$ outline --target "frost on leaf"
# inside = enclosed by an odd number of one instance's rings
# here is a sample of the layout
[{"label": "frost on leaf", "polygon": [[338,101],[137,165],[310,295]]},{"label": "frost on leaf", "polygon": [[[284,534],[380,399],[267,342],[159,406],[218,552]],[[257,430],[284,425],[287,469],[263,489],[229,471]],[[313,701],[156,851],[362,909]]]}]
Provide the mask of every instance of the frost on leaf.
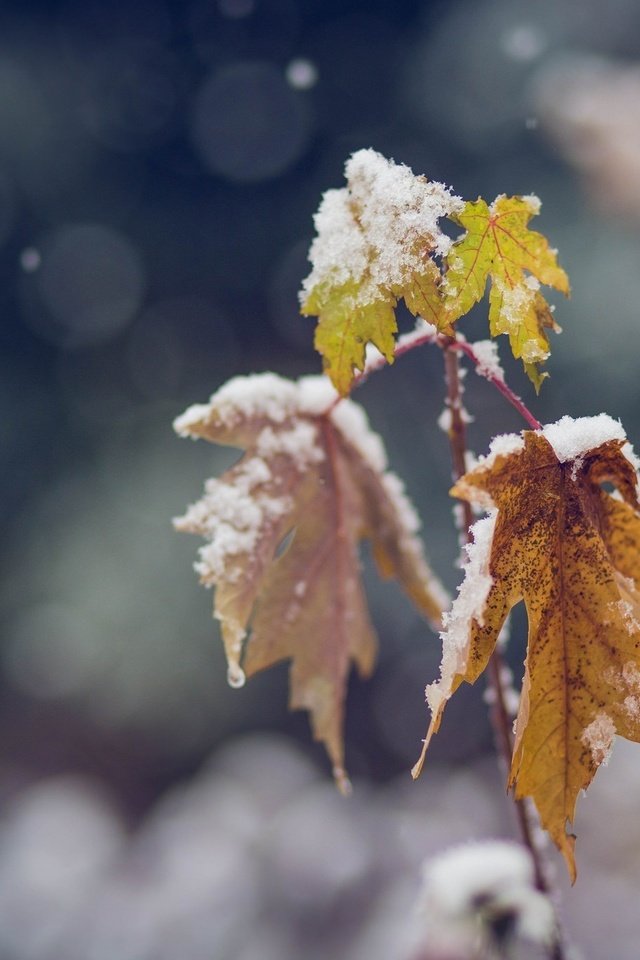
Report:
[{"label": "frost on leaf", "polygon": [[[486,667],[509,609],[524,599],[529,623],[528,645],[510,776],[517,797],[532,796],[544,825],[566,858],[571,876],[575,879],[574,838],[570,831],[578,794],[589,785],[599,765],[606,760],[615,734],[640,742],[640,592],[640,522],[636,466],[620,424],[602,415],[574,420],[568,417],[537,432],[526,431],[512,443],[504,437],[491,454],[452,488],[455,496],[493,509],[494,515],[474,527],[476,537],[459,594],[445,620],[441,679],[427,690],[432,717],[424,748],[438,728],[446,702],[463,680],[472,684]],[[615,496],[601,488],[605,482],[615,485]]]},{"label": "frost on leaf", "polygon": [[427,565],[417,533],[418,520],[399,479],[386,470],[386,455],[379,437],[371,431],[361,408],[347,400],[334,405],[337,396],[326,377],[309,377],[293,383],[269,373],[233,379],[205,404],[192,407],[174,423],[179,434],[245,449],[244,457],[219,479],[207,481],[204,496],[174,523],[178,529],[206,537],[196,568],[204,585],[215,586],[214,616],[220,620],[231,682],[239,686],[240,679],[283,660],[290,660],[291,707],[309,710],[315,737],[325,743],[339,783],[346,784],[343,768],[343,719],[346,684],[352,660],[365,677],[373,668],[376,645],[360,578],[358,547],[362,539],[369,539],[381,576],[396,578],[420,610],[436,626],[446,599]]},{"label": "frost on leaf", "polygon": [[391,364],[394,357],[394,336],[397,331],[395,309],[398,299],[403,298],[411,311],[432,322],[438,320],[441,303],[439,287],[442,276],[431,256],[445,254],[452,243],[437,226],[439,219],[463,208],[462,201],[441,184],[414,175],[407,166],[398,165],[369,149],[356,152],[345,165],[347,185],[344,189],[326,191],[315,219],[317,235],[308,254],[313,269],[304,282],[301,296],[303,314],[319,316],[315,343],[334,386],[343,395],[348,394],[355,371],[364,369],[366,344],[373,343]]},{"label": "frost on leaf", "polygon": [[453,246],[445,261],[446,275],[442,286],[445,310],[441,324],[450,325],[466,313],[484,296],[487,280],[491,281],[489,322],[491,335],[507,334],[514,357],[522,360],[529,377],[538,389],[543,376],[537,366],[546,360],[550,351],[546,330],[558,330],[549,306],[539,290],[541,283],[550,286],[566,294],[570,293],[567,274],[557,264],[556,255],[542,235],[528,229],[528,222],[539,210],[539,201],[532,197],[508,197],[501,195],[489,207],[483,199],[467,203],[461,213],[453,214],[451,218],[467,231]]}]

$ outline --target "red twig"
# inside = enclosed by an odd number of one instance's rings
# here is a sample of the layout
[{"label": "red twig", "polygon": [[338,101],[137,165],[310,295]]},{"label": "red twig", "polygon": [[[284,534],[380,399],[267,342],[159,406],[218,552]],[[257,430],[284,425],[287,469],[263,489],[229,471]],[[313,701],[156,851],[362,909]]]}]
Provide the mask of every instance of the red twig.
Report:
[{"label": "red twig", "polygon": [[[464,353],[473,363],[477,373],[487,379],[518,412],[533,430],[540,430],[543,426],[528,409],[522,400],[508,385],[503,377],[485,368],[481,359],[474,350],[474,345],[459,337],[449,337],[436,331],[434,327],[423,332],[419,330],[399,338],[394,353],[396,359],[413,350],[427,343],[433,344],[445,349],[452,349]],[[387,365],[386,358],[381,354],[373,360],[368,361],[365,369],[354,378],[353,389],[363,384],[371,374]],[[331,410],[342,399],[337,397],[332,405]]]},{"label": "red twig", "polygon": [[[447,404],[451,417],[448,431],[452,461],[452,474],[455,483],[466,471],[466,432],[462,409],[462,399],[457,350],[461,350],[478,365],[479,361],[472,351],[472,347],[463,341],[444,338],[439,344],[444,352]],[[513,749],[513,717],[507,706],[505,685],[503,681],[504,665],[500,651],[496,647],[489,661],[488,670],[488,684],[493,693],[491,719],[498,750],[509,770]],[[536,887],[553,901],[552,890],[544,869],[544,854],[535,842],[531,811],[524,799],[514,800],[521,840],[531,855],[534,868]],[[471,506],[467,501],[463,501],[463,528],[461,532],[468,544],[473,538],[471,527],[473,520]],[[556,921],[556,939],[550,948],[550,960],[564,960],[565,955],[559,932],[559,926]],[[527,419],[536,430],[540,425],[522,404]],[[489,378],[494,384],[505,383],[494,375]],[[519,399],[507,387],[509,398]]]}]

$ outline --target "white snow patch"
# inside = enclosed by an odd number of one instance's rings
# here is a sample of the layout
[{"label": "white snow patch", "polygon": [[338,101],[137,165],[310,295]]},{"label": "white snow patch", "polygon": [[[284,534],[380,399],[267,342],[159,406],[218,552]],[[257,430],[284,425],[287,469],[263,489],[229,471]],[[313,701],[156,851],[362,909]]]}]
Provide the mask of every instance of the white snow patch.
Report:
[{"label": "white snow patch", "polygon": [[352,281],[358,284],[355,303],[369,303],[379,298],[379,290],[405,284],[412,274],[423,272],[425,242],[437,254],[446,255],[452,242],[439,228],[438,219],[463,209],[463,201],[442,184],[415,176],[409,167],[388,160],[372,149],[364,149],[353,154],[344,167],[348,187],[325,192],[314,221],[317,233],[309,253],[312,271],[303,283],[302,299],[320,284],[340,285]]},{"label": "white snow patch", "polygon": [[635,615],[636,611],[632,603],[623,599],[621,599],[615,603],[629,634],[633,634],[640,630],[640,624]]},{"label": "white snow patch", "polygon": [[383,472],[387,466],[387,456],[381,438],[371,430],[366,413],[362,408],[350,400],[346,399],[337,404],[331,414],[331,421],[347,440],[376,472]]},{"label": "white snow patch", "polygon": [[212,478],[206,482],[204,496],[188,508],[184,516],[175,520],[174,524],[177,529],[198,533],[210,541],[198,550],[200,560],[194,565],[205,586],[212,586],[226,573],[230,558],[253,551],[265,524],[282,516],[291,508],[291,500],[287,497],[274,497],[260,490],[260,486],[270,475],[266,463],[253,457],[236,473],[233,484]]},{"label": "white snow patch", "polygon": [[541,200],[537,195],[533,194],[523,195],[522,194],[521,199],[524,203],[525,202],[534,215],[539,214],[542,204]]},{"label": "white snow patch", "polygon": [[307,420],[298,420],[290,429],[282,430],[275,430],[268,426],[261,431],[257,439],[256,448],[260,457],[272,457],[278,455],[285,455],[289,457],[299,471],[303,471],[309,464],[318,462],[324,459],[324,451],[318,443],[318,430],[315,424]]},{"label": "white snow patch", "polygon": [[623,665],[622,676],[624,681],[630,689],[640,690],[640,670],[634,661],[629,661]]},{"label": "white snow patch", "polygon": [[504,372],[500,363],[497,342],[490,340],[485,340],[472,343],[472,348],[475,356],[478,361],[475,368],[478,374],[490,379],[504,380]]},{"label": "white snow patch", "polygon": [[465,670],[470,630],[474,620],[482,625],[485,606],[493,581],[489,571],[489,563],[497,512],[493,511],[489,516],[477,520],[471,528],[473,541],[465,546],[467,558],[464,564],[464,578],[450,611],[444,614],[444,628],[440,635],[442,642],[442,658],[439,680],[427,686],[425,694],[433,717],[442,703],[450,697],[452,683],[455,675]]},{"label": "white snow patch", "polygon": [[421,317],[418,317],[413,330],[398,337],[396,344],[396,349],[408,350],[416,342],[421,341],[425,338],[429,341],[436,341],[439,333],[436,327]]},{"label": "white snow patch", "polygon": [[184,438],[190,437],[198,440],[198,436],[192,431],[192,427],[206,418],[210,411],[210,404],[195,404],[191,406],[173,421],[173,428],[178,435]]},{"label": "white snow patch", "polygon": [[581,462],[585,455],[599,446],[611,440],[627,440],[620,422],[603,413],[596,416],[576,418],[564,416],[557,422],[543,426],[541,433],[551,445],[559,462],[564,463],[572,460]]},{"label": "white snow patch", "polygon": [[581,740],[591,751],[593,762],[598,766],[607,764],[612,752],[616,729],[614,722],[605,712],[599,712],[594,719],[583,731]]},{"label": "white snow patch", "polygon": [[447,934],[448,929],[453,933],[463,933],[465,927],[491,944],[490,922],[497,916],[512,914],[515,920],[516,934],[540,944],[550,944],[555,932],[554,912],[549,899],[536,890],[533,863],[525,847],[504,841],[482,841],[454,847],[425,864],[423,871],[422,907],[436,940]]},{"label": "white snow patch", "polygon": [[626,712],[630,719],[635,720],[640,720],[640,698],[634,695],[629,695],[623,700],[623,705]]}]

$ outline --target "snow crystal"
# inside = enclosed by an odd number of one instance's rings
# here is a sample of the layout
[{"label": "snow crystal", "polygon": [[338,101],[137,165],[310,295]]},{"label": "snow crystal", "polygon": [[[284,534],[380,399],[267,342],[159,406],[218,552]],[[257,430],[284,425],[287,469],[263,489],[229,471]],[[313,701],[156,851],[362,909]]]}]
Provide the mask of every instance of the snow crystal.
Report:
[{"label": "snow crystal", "polygon": [[383,443],[379,436],[370,429],[368,419],[363,409],[350,400],[346,399],[339,403],[331,413],[331,421],[374,471],[383,472],[387,466],[387,456]]},{"label": "snow crystal", "polygon": [[452,416],[451,409],[446,405],[437,419],[437,424],[440,430],[447,434],[449,433],[452,423]]},{"label": "snow crystal", "polygon": [[309,421],[299,420],[289,430],[274,430],[270,427],[265,427],[259,434],[256,445],[257,452],[262,457],[268,457],[282,454],[288,456],[300,472],[310,464],[324,459],[324,451],[318,444],[318,428]]},{"label": "snow crystal", "polygon": [[[523,282],[511,286],[500,278],[495,276],[493,283],[500,296],[500,309],[499,313],[500,325],[498,333],[517,333],[522,323],[523,318],[532,307],[536,293],[540,286],[538,281],[532,277],[525,278]],[[537,343],[537,360],[542,361],[550,354],[546,351]]]},{"label": "snow crystal", "polygon": [[575,419],[569,416],[564,416],[556,422],[543,427],[541,433],[551,445],[559,462],[564,463],[571,460],[580,462],[585,455],[599,446],[610,440],[627,440],[620,422],[613,419],[604,412],[596,416],[579,418]]},{"label": "snow crystal", "polygon": [[386,365],[387,361],[385,357],[377,347],[372,343],[370,342],[366,344],[365,351],[365,363],[363,373],[367,375],[376,371]]},{"label": "snow crystal", "polygon": [[636,610],[633,605],[628,600],[621,599],[615,604],[629,633],[632,634],[640,630],[640,625],[635,615]]},{"label": "snow crystal", "polygon": [[542,204],[540,199],[536,194],[530,194],[521,196],[521,200],[526,203],[534,215],[539,214]]},{"label": "snow crystal", "polygon": [[173,427],[176,433],[183,438],[190,437],[198,440],[198,436],[192,432],[193,425],[199,423],[207,418],[211,409],[211,404],[194,404],[173,421]]},{"label": "snow crystal", "polygon": [[253,550],[265,524],[284,515],[292,507],[289,497],[278,498],[236,487],[221,481],[209,480],[204,497],[187,511],[184,518],[174,521],[177,529],[191,529],[197,516],[204,519],[197,531],[211,541],[198,550],[200,559],[194,567],[206,584],[217,582],[225,573],[229,576],[228,563],[230,558]]},{"label": "snow crystal", "polygon": [[604,712],[599,712],[594,719],[583,731],[581,740],[591,751],[593,762],[598,766],[607,764],[612,751],[616,730],[613,720]]},{"label": "snow crystal", "polygon": [[174,421],[174,429],[182,436],[190,435],[189,426],[204,419],[214,411],[218,419],[228,427],[233,427],[238,421],[255,417],[262,417],[276,423],[280,423],[297,410],[297,388],[295,384],[273,373],[261,373],[232,378],[211,397],[209,403],[194,405]]},{"label": "snow crystal", "polygon": [[300,378],[297,382],[297,411],[312,416],[318,416],[326,412],[337,400],[339,396],[328,377],[321,375],[313,375]]},{"label": "snow crystal", "polygon": [[422,317],[418,317],[413,330],[398,337],[396,345],[396,350],[404,351],[409,350],[414,343],[425,339],[436,340],[439,334],[437,328]]},{"label": "snow crystal", "polygon": [[633,661],[629,661],[623,665],[622,678],[629,688],[635,688],[640,690],[640,671],[637,665]]},{"label": "snow crystal", "polygon": [[[452,412],[447,400],[447,404],[439,416],[437,422],[438,427],[445,433],[449,433],[452,423]],[[472,423],[474,419],[469,413],[464,406],[460,405],[459,404],[458,409],[462,422],[466,424]]]},{"label": "snow crystal", "polygon": [[367,303],[377,299],[380,287],[388,288],[405,283],[412,273],[424,271],[423,257],[425,242],[438,254],[447,254],[452,242],[438,227],[438,219],[462,209],[464,203],[443,185],[414,175],[408,166],[396,164],[370,148],[354,153],[345,165],[347,188],[326,191],[314,220],[317,235],[308,254],[313,269],[303,283],[303,299],[314,287],[327,282],[337,286],[352,281],[358,285],[356,302]]},{"label": "snow crystal", "polygon": [[624,699],[623,704],[624,708],[629,718],[636,721],[640,719],[640,698],[634,695],[629,695]]},{"label": "snow crystal", "polygon": [[536,943],[546,944],[552,941],[555,930],[553,910],[548,898],[536,890],[533,864],[530,856],[524,847],[504,841],[482,841],[451,848],[425,864],[423,875],[423,910],[440,934],[446,927],[469,924],[487,938],[491,922],[508,915],[514,917],[516,933]]},{"label": "snow crystal", "polygon": [[[477,461],[476,468],[481,468],[485,470],[490,470],[494,465],[497,458],[501,456],[507,456],[519,453],[524,449],[524,439],[522,434],[499,434],[492,439],[487,455],[480,456]],[[477,489],[474,493],[477,502],[488,507],[492,505],[491,498],[487,492],[483,497],[483,492]]]},{"label": "snow crystal", "polygon": [[442,660],[440,670],[440,679],[426,687],[426,697],[433,717],[444,700],[449,698],[454,675],[464,671],[471,625],[474,620],[482,625],[485,605],[493,580],[489,572],[489,562],[497,511],[493,511],[490,515],[475,522],[471,528],[473,541],[465,546],[467,558],[464,564],[465,576],[450,611],[444,614],[444,628],[440,635],[442,640]]},{"label": "snow crystal", "polygon": [[504,372],[500,363],[497,342],[490,340],[483,340],[472,344],[473,352],[477,360],[476,369],[477,373],[482,376],[499,380],[504,380]]}]

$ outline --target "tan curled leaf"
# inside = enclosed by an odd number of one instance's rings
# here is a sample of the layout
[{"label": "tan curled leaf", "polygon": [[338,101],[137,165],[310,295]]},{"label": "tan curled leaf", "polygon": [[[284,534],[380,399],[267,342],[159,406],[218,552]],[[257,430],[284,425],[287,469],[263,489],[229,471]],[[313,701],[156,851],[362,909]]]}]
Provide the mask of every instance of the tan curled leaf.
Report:
[{"label": "tan curled leaf", "polygon": [[[615,734],[640,742],[640,524],[636,464],[619,424],[604,415],[576,420],[566,418],[537,432],[524,432],[523,437],[499,438],[491,455],[457,483],[452,492],[463,499],[493,508],[493,513],[476,524],[465,579],[444,627],[441,679],[426,690],[433,715],[426,743],[438,729],[446,702],[462,681],[473,683],[486,666],[508,611],[524,599],[529,623],[528,645],[510,776],[517,797],[532,796],[543,824],[564,856],[573,880],[575,875],[573,824],[578,793],[588,787],[599,765],[607,760]],[[601,488],[605,480],[618,488],[615,497]]]},{"label": "tan curled leaf", "polygon": [[376,646],[360,576],[359,543],[369,539],[381,576],[395,578],[430,622],[438,624],[445,599],[427,564],[416,532],[418,521],[397,477],[386,470],[386,457],[380,439],[370,431],[363,411],[349,400],[334,405],[337,395],[325,377],[308,377],[296,382],[265,374],[233,379],[213,396],[209,404],[193,407],[175,422],[178,433],[245,449],[244,457],[219,479],[207,481],[204,497],[175,522],[178,529],[199,534],[207,538],[196,567],[204,584],[215,587],[214,616],[219,618],[232,682],[240,683],[244,673],[249,676],[282,660],[290,660],[291,707],[309,710],[314,736],[326,745],[338,783],[344,783],[343,715],[347,680],[352,661],[364,677],[373,669]]}]

